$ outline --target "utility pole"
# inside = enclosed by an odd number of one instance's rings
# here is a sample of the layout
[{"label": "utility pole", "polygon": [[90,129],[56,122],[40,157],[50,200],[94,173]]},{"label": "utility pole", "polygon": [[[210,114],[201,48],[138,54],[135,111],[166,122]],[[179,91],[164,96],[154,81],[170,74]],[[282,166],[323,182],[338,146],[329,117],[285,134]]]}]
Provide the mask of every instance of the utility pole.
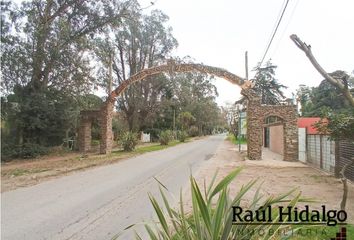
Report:
[{"label": "utility pole", "polygon": [[[241,125],[242,118],[241,114],[242,114],[241,108],[239,106],[237,107],[238,111],[238,138],[239,152],[241,152],[241,137],[242,123]],[[248,51],[246,51],[245,54],[245,70],[246,80],[248,80]]]},{"label": "utility pole", "polygon": [[239,128],[238,133],[238,138],[239,152],[241,152],[241,127],[242,129],[241,122],[241,118],[242,120],[241,115],[241,110],[242,109],[238,108],[238,113],[239,117],[238,122],[238,130]]},{"label": "utility pole", "polygon": [[245,54],[245,70],[246,80],[248,80],[248,51],[246,51]]}]

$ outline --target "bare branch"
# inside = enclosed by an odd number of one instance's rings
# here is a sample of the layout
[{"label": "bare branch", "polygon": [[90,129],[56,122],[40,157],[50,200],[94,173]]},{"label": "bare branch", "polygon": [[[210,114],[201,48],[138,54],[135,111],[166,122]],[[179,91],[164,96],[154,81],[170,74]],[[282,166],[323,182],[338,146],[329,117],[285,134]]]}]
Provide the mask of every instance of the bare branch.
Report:
[{"label": "bare branch", "polygon": [[346,206],[348,191],[347,179],[345,175],[345,172],[349,167],[354,166],[354,157],[353,157],[350,162],[344,165],[340,172],[341,178],[341,180],[343,184],[343,194],[342,199],[340,205],[341,210],[345,210]]},{"label": "bare branch", "polygon": [[306,55],[312,64],[321,75],[331,84],[339,89],[350,103],[353,107],[354,105],[354,98],[351,93],[346,87],[341,80],[336,79],[329,75],[319,64],[313,55],[311,50],[311,46],[301,41],[297,35],[293,34],[290,37],[292,40],[300,50],[304,51]]}]

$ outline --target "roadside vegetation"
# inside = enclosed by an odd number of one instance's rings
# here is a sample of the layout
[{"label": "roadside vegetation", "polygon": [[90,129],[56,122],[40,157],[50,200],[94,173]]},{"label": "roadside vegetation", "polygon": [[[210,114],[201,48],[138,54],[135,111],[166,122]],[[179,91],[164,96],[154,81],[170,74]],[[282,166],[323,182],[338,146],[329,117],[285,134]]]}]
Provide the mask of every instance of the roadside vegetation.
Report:
[{"label": "roadside vegetation", "polygon": [[[77,139],[80,110],[98,110],[108,96],[96,96],[97,90],[108,93],[130,77],[143,69],[160,64],[171,58],[171,54],[178,44],[168,23],[169,17],[160,10],[154,10],[148,13],[143,10],[137,1],[132,0],[94,1],[90,0],[83,3],[79,1],[48,1],[6,1],[1,6],[2,79],[1,84],[1,161],[33,158],[53,153],[53,147],[56,152],[59,148],[64,152],[78,149]],[[202,73],[182,73],[178,74],[159,74],[132,85],[117,100],[112,126],[115,142],[124,143],[124,149],[131,152],[134,148],[133,134],[140,135],[141,131],[150,134],[152,142],[159,142],[160,134],[165,135],[165,131],[172,131],[175,139],[178,131],[183,131],[177,136],[182,142],[188,137],[208,135],[226,128],[226,122],[221,108],[217,106],[215,99],[218,94],[214,82],[214,78]],[[92,139],[93,147],[98,146],[100,137],[99,125],[97,121],[92,124]],[[175,61],[190,62],[190,58],[186,57]]]},{"label": "roadside vegetation", "polygon": [[227,140],[231,142],[236,145],[241,144],[247,144],[247,140],[245,138],[241,137],[240,138],[239,140],[237,137],[236,138],[234,134],[230,133],[229,133],[227,137]]},{"label": "roadside vegetation", "polygon": [[[28,163],[21,159],[3,164],[1,173],[2,183],[2,191],[6,191],[14,189],[21,186],[28,186],[36,184],[40,181],[49,178],[67,174],[71,172],[79,171],[94,167],[115,163],[121,160],[144,154],[145,153],[162,150],[171,147],[184,143],[178,140],[172,140],[166,145],[162,145],[158,143],[137,144],[133,151],[125,151],[122,147],[115,150],[109,155],[99,155],[95,153],[89,153],[84,156],[81,154],[72,152],[52,155],[50,156],[45,156],[35,159],[28,159]],[[196,138],[188,138],[185,142],[193,141]]]}]

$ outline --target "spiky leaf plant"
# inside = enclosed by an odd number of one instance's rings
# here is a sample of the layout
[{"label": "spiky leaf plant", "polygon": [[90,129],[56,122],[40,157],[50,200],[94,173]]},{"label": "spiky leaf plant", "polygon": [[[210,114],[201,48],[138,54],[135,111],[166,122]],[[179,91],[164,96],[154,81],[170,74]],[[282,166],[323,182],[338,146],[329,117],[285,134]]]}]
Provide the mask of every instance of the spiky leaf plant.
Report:
[{"label": "spiky leaf plant", "polygon": [[[186,213],[181,192],[180,197],[179,210],[173,209],[167,199],[166,193],[167,189],[161,184],[160,191],[164,206],[160,205],[154,196],[148,195],[156,213],[158,221],[153,224],[146,224],[145,227],[150,240],[206,240],[261,239],[277,239],[281,238],[280,231],[286,232],[291,229],[286,225],[257,224],[239,225],[233,224],[233,206],[240,206],[241,202],[246,194],[252,189],[258,180],[254,180],[242,186],[238,193],[233,197],[230,196],[229,185],[241,171],[241,167],[237,168],[215,185],[216,172],[209,186],[202,191],[193,177],[190,178],[192,198],[192,212]],[[296,188],[278,196],[271,196],[266,198],[260,194],[261,185],[256,190],[252,200],[246,207],[250,210],[255,211],[261,206],[263,207],[280,205],[285,206],[294,206],[300,202],[310,202],[314,200],[302,198]],[[279,213],[275,210],[272,214],[273,223],[279,221]],[[137,233],[136,239],[142,239]],[[261,235],[256,233],[267,233]],[[290,231],[297,231],[294,228]]]}]

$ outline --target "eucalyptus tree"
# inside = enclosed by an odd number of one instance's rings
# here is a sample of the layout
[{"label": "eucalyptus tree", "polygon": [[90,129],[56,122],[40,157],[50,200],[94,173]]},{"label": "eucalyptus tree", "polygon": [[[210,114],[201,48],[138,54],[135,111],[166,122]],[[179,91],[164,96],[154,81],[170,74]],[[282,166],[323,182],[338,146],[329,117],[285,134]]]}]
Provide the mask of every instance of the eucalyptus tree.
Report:
[{"label": "eucalyptus tree", "polygon": [[195,120],[193,123],[198,129],[200,134],[208,134],[212,133],[212,131],[219,123],[221,112],[219,108],[215,102],[215,98],[218,94],[217,90],[214,84],[213,85],[214,78],[202,73],[188,72],[190,73],[185,73],[176,75],[172,84],[173,88],[173,94],[177,100],[177,108],[182,112],[190,112],[194,116]]},{"label": "eucalyptus tree", "polygon": [[[23,1],[18,5],[10,1],[1,1],[1,38],[2,46],[1,50],[2,80],[1,87],[5,96],[16,95],[4,101],[15,100],[18,106],[15,114],[19,123],[14,127],[24,136],[19,138],[28,141],[48,144],[48,138],[46,134],[51,132],[54,125],[58,131],[66,131],[65,125],[75,119],[64,116],[76,110],[72,109],[72,105],[76,103],[76,95],[89,92],[95,80],[92,76],[89,54],[90,40],[94,38],[109,28],[120,26],[122,19],[129,17],[137,9],[133,8],[135,1],[129,0],[125,1],[113,0],[90,0],[86,1],[78,0],[34,0],[32,1]],[[59,125],[53,124],[59,119],[63,120]],[[56,134],[59,140],[60,134]]]},{"label": "eucalyptus tree", "polygon": [[89,59],[85,53],[89,46],[87,41],[108,27],[118,26],[124,18],[131,14],[131,1],[110,1],[106,0],[94,1],[70,0],[59,1],[51,0],[45,1],[38,0],[34,1],[24,1],[19,7],[12,3],[7,3],[3,19],[6,26],[6,31],[2,31],[3,55],[2,61],[3,71],[3,85],[6,89],[11,91],[14,85],[18,84],[23,86],[29,84],[36,90],[51,87],[61,90],[80,92],[89,89],[91,80],[89,69]]},{"label": "eucalyptus tree", "polygon": [[[168,16],[159,10],[153,10],[150,14],[145,15],[138,11],[128,19],[124,19],[121,28],[115,29],[109,33],[109,42],[106,37],[102,37],[96,44],[96,56],[100,59],[111,59],[113,75],[113,86],[117,86],[131,76],[143,69],[152,67],[160,64],[170,57],[171,52],[177,45],[177,40],[173,37],[171,28],[167,26]],[[130,130],[140,130],[152,124],[156,116],[158,108],[168,94],[168,80],[164,74],[160,74],[131,85],[118,100],[118,108],[126,117]],[[102,85],[107,87],[109,72],[108,64],[102,64],[99,70],[99,73],[103,80]]]}]

